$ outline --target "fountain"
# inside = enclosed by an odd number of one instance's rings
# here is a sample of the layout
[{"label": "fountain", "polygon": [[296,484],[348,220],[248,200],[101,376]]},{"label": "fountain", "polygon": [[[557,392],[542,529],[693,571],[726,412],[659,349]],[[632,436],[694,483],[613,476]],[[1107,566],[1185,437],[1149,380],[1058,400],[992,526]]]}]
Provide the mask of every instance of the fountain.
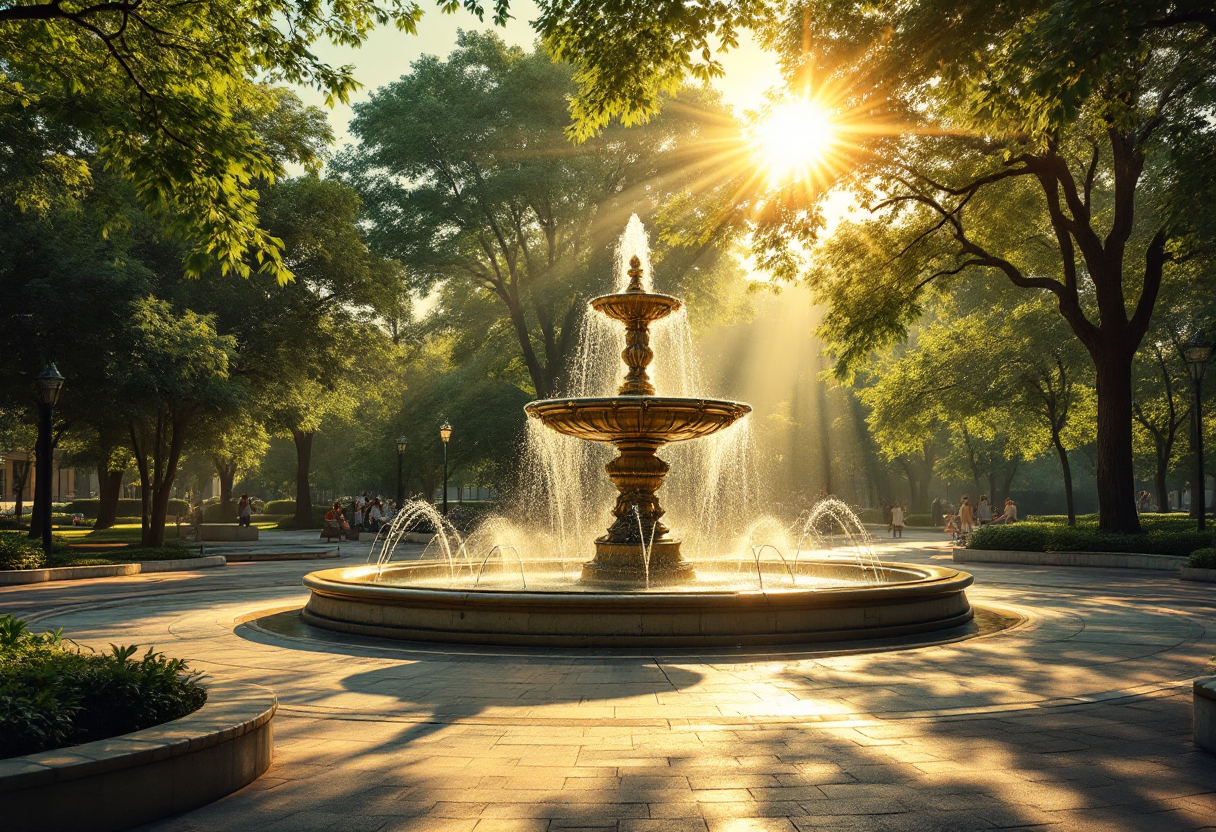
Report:
[{"label": "fountain", "polygon": [[605,467],[619,494],[612,512],[615,519],[605,535],[595,541],[596,557],[583,567],[581,581],[586,584],[617,588],[664,586],[693,581],[696,573],[681,557],[681,541],[672,538],[661,520],[664,512],[656,495],[670,467],[655,454],[668,443],[706,437],[724,429],[752,410],[748,404],[726,400],[657,397],[646,370],[655,355],[650,347],[650,325],[682,307],[679,298],[643,290],[640,260],[635,254],[629,262],[630,285],[624,292],[602,296],[590,301],[592,309],[626,325],[626,346],[621,356],[629,370],[616,396],[603,398],[564,398],[531,402],[524,410],[552,430],[584,440],[610,442],[620,453]]},{"label": "fountain", "polygon": [[[539,454],[548,464],[544,478],[553,523],[547,532],[536,529],[535,503],[512,517],[490,517],[465,538],[427,503],[408,504],[380,540],[367,565],[324,570],[304,577],[311,596],[301,615],[308,624],[345,632],[421,641],[517,645],[630,646],[728,646],[815,643],[898,637],[956,628],[972,619],[965,591],[973,577],[954,569],[878,561],[856,516],[839,500],[823,500],[788,529],[774,517],[755,518],[731,545],[707,538],[692,520],[695,544],[691,557],[666,523],[658,495],[670,468],[657,452],[670,444],[730,435],[731,425],[745,425],[750,405],[725,399],[657,394],[647,370],[655,356],[650,346],[651,324],[680,314],[681,300],[645,287],[645,234],[635,216],[622,240],[629,281],[620,291],[593,299],[588,310],[624,325],[624,376],[614,395],[584,395],[612,389],[603,383],[588,390],[584,379],[607,375],[583,350],[580,394],[532,402],[526,406]],[[610,445],[618,454],[604,467],[617,492],[608,530],[594,541],[594,556],[582,564],[591,534],[567,546],[584,527],[586,492],[571,492],[569,486],[595,490],[585,462],[572,477],[560,467],[564,450],[546,446],[545,434]],[[399,544],[420,520],[434,529],[434,537],[420,558],[394,560]],[[706,495],[721,492],[712,482],[694,501],[703,527],[718,520]],[[680,393],[694,392],[686,366]],[[722,460],[712,456],[709,468],[719,473]],[[838,528],[846,545],[835,545]]]}]

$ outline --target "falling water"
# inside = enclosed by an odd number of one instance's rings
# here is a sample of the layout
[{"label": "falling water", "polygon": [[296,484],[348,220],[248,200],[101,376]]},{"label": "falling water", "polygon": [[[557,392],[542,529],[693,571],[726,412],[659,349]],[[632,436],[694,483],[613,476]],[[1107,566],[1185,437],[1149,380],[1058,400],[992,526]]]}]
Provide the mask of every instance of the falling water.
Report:
[{"label": "falling water", "polygon": [[[663,521],[682,544],[683,557],[696,564],[753,565],[762,591],[764,565],[788,576],[792,586],[798,583],[798,560],[810,557],[840,558],[835,534],[839,529],[845,552],[877,582],[881,568],[860,521],[842,501],[828,498],[802,514],[792,527],[775,517],[761,515],[764,497],[756,467],[750,418],[744,417],[728,428],[706,438],[667,445],[659,454],[672,466],[660,494],[666,513]],[[524,565],[531,560],[557,563],[564,580],[573,582],[579,567],[593,554],[592,541],[603,534],[612,519],[608,510],[617,495],[603,468],[616,454],[608,443],[589,442],[545,428],[538,419],[528,419],[522,457],[521,489],[510,518],[495,516],[484,521],[464,538],[428,503],[407,503],[384,537],[374,561],[382,565],[391,560],[404,533],[424,519],[438,531],[425,556],[446,560],[451,578],[467,567],[471,585],[479,584],[492,557],[499,556],[506,579],[510,561],[518,567],[518,584],[530,584]],[[559,397],[615,397],[626,372],[620,355],[625,346],[624,328],[587,306],[579,324],[578,345]],[[648,369],[658,397],[715,398],[699,367],[686,308],[652,325],[651,344],[655,357]],[[644,289],[653,291],[648,236],[638,217],[633,215],[618,243],[613,290],[622,291],[629,285],[628,262],[636,255],[642,263]],[[648,583],[649,547],[644,547]]]}]

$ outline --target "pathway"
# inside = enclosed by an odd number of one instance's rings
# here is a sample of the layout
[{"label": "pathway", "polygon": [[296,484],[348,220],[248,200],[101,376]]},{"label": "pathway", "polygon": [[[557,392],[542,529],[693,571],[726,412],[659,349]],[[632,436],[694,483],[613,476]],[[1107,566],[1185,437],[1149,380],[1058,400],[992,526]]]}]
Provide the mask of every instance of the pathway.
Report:
[{"label": "pathway", "polygon": [[[987,829],[1160,830],[1216,829],[1216,757],[1190,743],[1190,678],[1209,672],[1216,652],[1216,586],[1181,582],[1166,573],[976,565],[972,603],[1023,619],[1020,625],[991,635],[933,647],[844,654],[728,651],[713,655],[430,648],[367,640],[355,643],[305,630],[289,615],[265,616],[304,603],[299,577],[313,569],[364,561],[346,550],[340,561],[230,565],[224,569],[0,589],[0,609],[21,613],[87,644],[150,643],[206,672],[269,686],[279,694],[275,764],[263,778],[236,795],[148,829],[374,832],[493,830],[868,830],[956,832]],[[902,542],[882,542],[884,558],[916,562],[949,562],[938,535],[910,533]]]}]

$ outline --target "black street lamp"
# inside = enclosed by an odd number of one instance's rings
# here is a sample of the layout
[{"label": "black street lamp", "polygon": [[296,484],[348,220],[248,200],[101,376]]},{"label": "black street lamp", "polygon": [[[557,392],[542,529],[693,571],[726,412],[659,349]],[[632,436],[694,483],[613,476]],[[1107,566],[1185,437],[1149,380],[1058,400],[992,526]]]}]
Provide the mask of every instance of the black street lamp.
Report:
[{"label": "black street lamp", "polygon": [[396,498],[397,510],[399,511],[404,502],[404,483],[402,471],[402,458],[408,444],[407,437],[403,435],[398,437],[396,441],[397,457],[397,479]]},{"label": "black street lamp", "polygon": [[451,425],[445,420],[440,429],[440,435],[443,445],[443,456],[444,460],[443,471],[443,488],[442,505],[443,515],[446,517],[448,513],[448,445],[452,431]]},{"label": "black street lamp", "polygon": [[52,429],[53,408],[57,401],[65,380],[54,363],[50,363],[36,378],[39,400],[39,445],[41,450],[37,460],[37,485],[42,514],[35,522],[40,522],[44,552],[49,556],[52,548],[51,522],[52,518],[51,500],[52,496],[51,481],[53,474]]},{"label": "black street lamp", "polygon": [[1193,383],[1194,400],[1193,405],[1194,444],[1195,454],[1195,473],[1191,491],[1192,511],[1197,519],[1197,529],[1201,531],[1205,530],[1206,520],[1206,493],[1203,458],[1202,414],[1201,405],[1201,382],[1212,352],[1212,346],[1206,342],[1198,339],[1193,339],[1182,346],[1183,358],[1188,366]]}]

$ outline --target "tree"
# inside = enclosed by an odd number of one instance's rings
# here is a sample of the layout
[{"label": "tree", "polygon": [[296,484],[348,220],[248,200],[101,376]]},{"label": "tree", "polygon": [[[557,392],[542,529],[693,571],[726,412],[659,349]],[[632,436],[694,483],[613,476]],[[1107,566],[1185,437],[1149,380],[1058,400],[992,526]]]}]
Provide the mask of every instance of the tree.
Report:
[{"label": "tree", "polygon": [[447,61],[427,56],[414,63],[411,72],[358,106],[350,129],[361,141],[337,166],[361,194],[373,249],[407,264],[411,288],[421,296],[443,281],[453,281],[466,293],[494,298],[511,327],[537,396],[554,395],[590,292],[602,289],[604,275],[611,273],[612,246],[632,211],[650,219],[664,205],[659,238],[679,241],[670,249],[688,248],[689,257],[669,256],[663,261],[671,280],[693,268],[711,266],[716,238],[683,239],[680,224],[704,204],[681,206],[672,198],[698,179],[713,152],[715,136],[734,127],[717,103],[705,94],[687,93],[674,113],[645,130],[609,130],[576,149],[564,137],[568,98],[575,91],[570,68],[545,55],[508,47],[494,35],[464,32]]},{"label": "tree", "polygon": [[[374,27],[391,23],[413,34],[423,9],[411,0],[327,0],[310,4],[276,0],[254,4],[225,0],[178,3],[159,0],[83,0],[75,2],[17,0],[0,9],[0,107],[9,106],[64,126],[76,134],[75,147],[91,146],[102,164],[129,179],[144,209],[187,241],[187,271],[197,276],[214,264],[242,275],[253,267],[286,281],[291,273],[281,262],[278,242],[257,224],[258,182],[277,179],[284,171],[248,117],[275,106],[255,81],[269,77],[323,91],[329,102],[345,101],[358,86],[350,66],[332,67],[318,58],[312,47],[321,38],[346,46],[360,46]],[[83,173],[70,152],[47,157],[41,164],[41,177],[80,187]],[[439,6],[449,12],[463,6],[482,19],[485,10],[477,0],[440,0]],[[501,24],[508,18],[502,2],[494,5],[494,20]],[[299,162],[316,163],[315,149]]]},{"label": "tree", "polygon": [[124,402],[130,440],[140,478],[143,507],[143,546],[163,546],[168,501],[189,432],[203,414],[223,408],[232,398],[232,387],[228,385],[229,363],[235,353],[235,339],[217,334],[212,319],[188,311],[179,314],[165,301],[149,298],[133,303],[128,331],[131,346],[122,363],[111,371],[120,400]]},{"label": "tree", "polygon": [[[835,184],[856,191],[877,216],[853,238],[875,254],[855,270],[814,284],[832,308],[825,329],[837,346],[840,371],[846,374],[874,350],[902,338],[934,287],[974,272],[996,273],[1027,293],[1047,293],[1094,363],[1098,396],[1096,442],[1100,528],[1111,531],[1137,531],[1132,456],[1131,365],[1147,329],[1160,287],[1177,261],[1210,256],[1214,217],[1192,209],[1216,194],[1216,128],[1206,116],[1216,90],[1216,42],[1207,6],[1152,0],[1142,3],[1031,0],[1015,5],[976,0],[882,5],[822,0],[793,3],[760,22],[792,88],[824,90],[856,149]],[[589,1],[546,3],[539,25],[553,49],[578,63],[584,101],[599,102],[587,120],[629,112],[603,85],[621,71],[646,89],[660,87],[673,60],[661,51],[645,52],[633,68],[624,67],[621,54],[596,45],[633,14],[645,15],[648,36],[701,43],[716,29],[757,21],[753,5],[715,4],[707,22]],[[775,252],[813,236],[817,211],[810,205],[761,218],[760,244]],[[875,276],[885,284],[882,301],[874,304],[870,289]],[[1042,251],[1026,251],[1031,238]]]}]

